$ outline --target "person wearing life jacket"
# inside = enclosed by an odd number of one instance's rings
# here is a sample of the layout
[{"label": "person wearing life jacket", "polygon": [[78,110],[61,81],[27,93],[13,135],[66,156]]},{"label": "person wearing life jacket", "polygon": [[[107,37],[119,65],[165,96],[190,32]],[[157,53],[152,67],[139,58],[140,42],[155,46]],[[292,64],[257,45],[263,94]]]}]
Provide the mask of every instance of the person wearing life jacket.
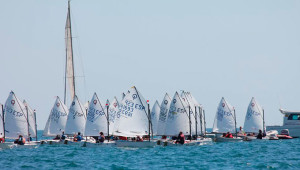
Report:
[{"label": "person wearing life jacket", "polygon": [[[0,143],[4,143],[5,142],[5,138],[3,137],[0,138]],[[4,134],[0,133],[1,136]]]},{"label": "person wearing life jacket", "polygon": [[61,140],[65,140],[66,139],[66,135],[64,134],[64,130],[62,133]]},{"label": "person wearing life jacket", "polygon": [[257,136],[257,139],[262,139],[263,137],[263,135],[262,130],[259,130],[259,132]]},{"label": "person wearing life jacket", "polygon": [[180,132],[177,138],[176,143],[184,144],[185,142],[185,138],[183,133],[181,132]]},{"label": "person wearing life jacket", "polygon": [[13,142],[20,145],[24,145],[26,141],[24,137],[21,135],[19,135],[18,139],[17,139]]},{"label": "person wearing life jacket", "polygon": [[80,132],[78,132],[78,135],[76,137],[77,140],[75,141],[79,142],[83,139]]},{"label": "person wearing life jacket", "polygon": [[105,137],[103,133],[103,132],[98,133],[101,135],[98,137],[98,143],[103,143],[105,139]]},{"label": "person wearing life jacket", "polygon": [[228,131],[225,137],[228,138],[233,138],[233,135],[229,132]]},{"label": "person wearing life jacket", "polygon": [[138,135],[136,141],[139,142],[143,142],[143,138]]}]

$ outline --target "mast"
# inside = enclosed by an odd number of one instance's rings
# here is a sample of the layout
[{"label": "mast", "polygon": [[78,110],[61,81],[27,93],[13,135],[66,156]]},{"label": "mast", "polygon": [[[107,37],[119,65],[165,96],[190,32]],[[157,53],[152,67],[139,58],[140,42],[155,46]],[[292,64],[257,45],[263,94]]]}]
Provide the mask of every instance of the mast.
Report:
[{"label": "mast", "polygon": [[36,111],[34,110],[35,126],[36,136],[36,141],[38,141],[37,125],[36,116]]},{"label": "mast", "polygon": [[198,122],[197,119],[197,110],[195,105],[195,126],[196,138],[196,140],[198,136],[197,131],[198,130],[197,127]]},{"label": "mast", "polygon": [[199,113],[200,123],[200,127],[201,133],[203,136],[203,131],[202,126],[203,122],[202,121],[202,109],[203,108],[199,107]]},{"label": "mast", "polygon": [[30,132],[29,129],[30,131],[29,126],[30,126],[29,123],[29,118],[28,120],[29,116],[27,103],[25,107],[26,108],[27,120],[28,134],[28,140],[30,143]]},{"label": "mast", "polygon": [[109,104],[108,103],[106,104],[107,110],[107,129],[108,139],[108,143],[109,141]]},{"label": "mast", "polygon": [[[67,16],[66,25],[65,29],[66,33],[65,37],[66,41],[66,56],[65,79],[64,98],[64,104],[66,104],[66,97],[67,83],[67,79],[70,79],[71,77],[71,83],[69,80],[70,85],[72,88],[70,89],[71,93],[71,99],[72,101],[75,95],[76,95],[75,90],[75,79],[74,68],[73,49],[72,37],[71,22],[70,0],[68,0],[68,11]],[[70,77],[70,70],[72,75]],[[71,67],[71,70],[67,69]],[[69,63],[70,62],[72,63]]]},{"label": "mast", "polygon": [[4,111],[3,106],[1,103],[2,115],[3,129],[3,137],[5,140],[5,126],[4,115]]},{"label": "mast", "polygon": [[147,100],[148,110],[148,129],[149,133],[148,131],[149,139],[150,142],[150,136],[152,133],[152,140],[153,138],[153,131],[151,131],[152,127],[151,129],[151,118],[150,109],[149,100]]},{"label": "mast", "polygon": [[192,140],[192,136],[191,127],[191,109],[189,104],[189,126],[190,136],[190,140]]},{"label": "mast", "polygon": [[236,117],[235,108],[234,111],[234,115],[235,127],[236,139],[237,137],[237,132],[236,121]]},{"label": "mast", "polygon": [[205,110],[202,110],[202,107],[201,109],[203,112],[203,119],[204,123],[203,121],[204,125],[204,136],[206,136],[206,127],[205,114]]},{"label": "mast", "polygon": [[264,112],[264,108],[263,110],[263,135],[265,135],[265,125]]}]

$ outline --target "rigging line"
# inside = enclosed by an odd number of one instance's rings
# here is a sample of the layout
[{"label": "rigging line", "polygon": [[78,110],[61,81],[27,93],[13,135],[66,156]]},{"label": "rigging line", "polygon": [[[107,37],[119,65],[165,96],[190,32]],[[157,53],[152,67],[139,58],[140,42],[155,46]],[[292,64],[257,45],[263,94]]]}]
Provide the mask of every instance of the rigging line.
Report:
[{"label": "rigging line", "polygon": [[[62,103],[59,97],[57,95],[58,101],[59,99],[60,104],[62,107],[65,113],[68,115],[67,110],[66,112],[65,107],[63,107]],[[50,119],[50,116],[49,117]]]},{"label": "rigging line", "polygon": [[[105,114],[105,112],[104,108],[103,108],[101,103],[96,93],[95,93],[97,100],[99,103],[102,110],[103,111],[106,118],[106,120],[108,116]],[[98,118],[100,115],[97,116],[97,117]],[[108,110],[107,113],[108,115]]]},{"label": "rigging line", "polygon": [[[228,107],[233,118],[236,119],[236,116],[232,114],[232,112],[231,108],[229,108],[227,101],[223,98],[227,107]],[[235,109],[234,108],[234,110],[235,110]]]},{"label": "rigging line", "polygon": [[[184,96],[185,95],[188,105],[188,107],[189,105],[191,110],[192,107],[186,94],[187,93],[183,91]],[[195,116],[193,112],[192,114],[194,117],[195,119]]]},{"label": "rigging line", "polygon": [[22,112],[25,118],[27,123],[29,124],[27,117],[24,112],[17,98],[14,93],[13,91],[13,94]]},{"label": "rigging line", "polygon": [[[138,96],[139,100],[143,107],[146,108],[143,104],[142,99],[141,101],[140,96],[135,86],[134,87],[134,88]],[[144,111],[149,121],[149,119],[148,114],[144,108],[144,110]],[[149,106],[150,106],[150,105],[149,104]],[[147,105],[147,107],[148,107],[148,106]]]},{"label": "rigging line", "polygon": [[[263,112],[262,114],[260,109],[260,108],[259,108],[257,103],[255,99],[253,97],[255,104],[256,108],[258,109],[260,113],[260,117],[263,119],[263,115],[262,117]],[[261,108],[261,109],[262,109],[263,108]],[[263,120],[263,121],[264,121],[265,120]]]},{"label": "rigging line", "polygon": [[187,113],[183,103],[181,100],[181,98],[178,93],[177,91],[175,95],[177,94],[182,105],[184,109],[184,111],[186,114],[189,119],[189,114]]},{"label": "rigging line", "polygon": [[[83,109],[82,108],[81,104],[77,96],[78,95],[73,96],[76,97],[77,101],[82,112],[84,113]],[[86,118],[86,114],[84,114],[85,120]]]}]

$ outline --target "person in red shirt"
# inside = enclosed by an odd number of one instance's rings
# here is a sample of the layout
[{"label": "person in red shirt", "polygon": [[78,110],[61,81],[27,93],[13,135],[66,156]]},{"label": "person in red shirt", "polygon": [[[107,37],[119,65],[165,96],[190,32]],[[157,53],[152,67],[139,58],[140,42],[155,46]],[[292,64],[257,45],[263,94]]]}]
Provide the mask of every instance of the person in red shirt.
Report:
[{"label": "person in red shirt", "polygon": [[229,132],[228,131],[225,137],[228,138],[233,138],[233,135]]}]

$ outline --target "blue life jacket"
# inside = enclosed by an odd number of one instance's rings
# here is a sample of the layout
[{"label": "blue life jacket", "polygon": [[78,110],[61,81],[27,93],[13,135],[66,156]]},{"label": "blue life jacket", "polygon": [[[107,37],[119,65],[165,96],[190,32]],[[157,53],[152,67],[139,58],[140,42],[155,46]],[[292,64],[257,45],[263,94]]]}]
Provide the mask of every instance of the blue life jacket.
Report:
[{"label": "blue life jacket", "polygon": [[82,140],[82,136],[80,135],[77,136],[77,141],[81,141]]}]

